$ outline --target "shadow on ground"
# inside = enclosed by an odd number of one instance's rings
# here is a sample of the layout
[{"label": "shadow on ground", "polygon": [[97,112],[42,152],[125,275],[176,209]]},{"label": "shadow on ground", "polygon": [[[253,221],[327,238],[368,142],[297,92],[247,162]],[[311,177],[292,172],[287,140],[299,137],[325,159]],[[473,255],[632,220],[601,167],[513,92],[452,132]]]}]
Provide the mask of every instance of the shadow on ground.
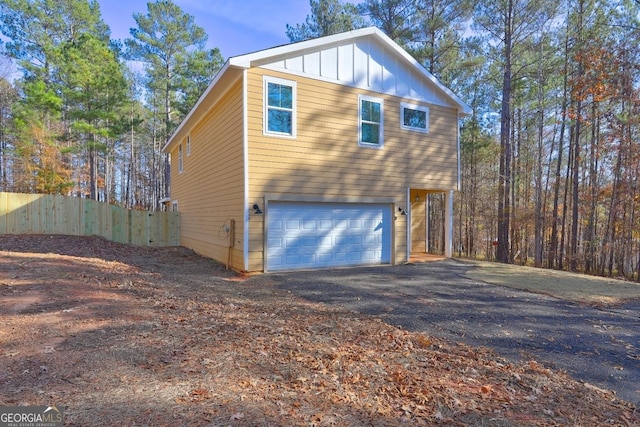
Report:
[{"label": "shadow on ground", "polygon": [[274,273],[266,275],[280,287],[309,300],[338,306],[364,314],[376,316],[388,323],[410,330],[476,346],[485,346],[494,349],[498,356],[511,360],[535,360],[555,369],[564,370],[575,378],[599,387],[616,391],[619,398],[640,404],[640,304],[638,300],[612,307],[598,307],[585,305],[548,296],[491,284],[470,278],[479,265],[450,259],[436,262],[390,267],[374,267],[303,272]]}]

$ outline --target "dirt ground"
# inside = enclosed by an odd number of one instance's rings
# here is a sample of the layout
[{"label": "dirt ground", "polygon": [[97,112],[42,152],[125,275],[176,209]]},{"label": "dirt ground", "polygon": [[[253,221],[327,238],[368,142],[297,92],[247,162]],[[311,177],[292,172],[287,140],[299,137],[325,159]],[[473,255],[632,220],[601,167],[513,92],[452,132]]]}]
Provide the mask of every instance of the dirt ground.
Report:
[{"label": "dirt ground", "polygon": [[379,320],[305,301],[261,279],[262,286],[249,285],[245,278],[183,248],[147,248],[122,245],[95,238],[60,236],[2,236],[0,243],[0,405],[55,405],[65,409],[66,425],[282,426],[287,425],[316,426],[469,425],[514,426],[640,425],[640,414],[633,404],[619,400],[612,392],[572,380],[565,373],[553,371],[532,360],[521,364],[510,364],[485,348],[473,348],[398,329]]}]

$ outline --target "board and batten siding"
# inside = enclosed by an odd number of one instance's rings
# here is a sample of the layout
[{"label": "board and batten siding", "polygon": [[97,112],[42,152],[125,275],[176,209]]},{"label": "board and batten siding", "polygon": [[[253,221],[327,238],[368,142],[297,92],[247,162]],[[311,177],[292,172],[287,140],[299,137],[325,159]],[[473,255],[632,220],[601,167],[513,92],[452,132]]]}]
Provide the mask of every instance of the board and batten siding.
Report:
[{"label": "board and batten siding", "polygon": [[196,124],[186,123],[190,140],[190,155],[185,150],[186,137],[182,139],[183,151],[183,172],[178,172],[178,146],[171,151],[171,199],[178,203],[178,209],[182,218],[181,245],[188,247],[200,254],[226,263],[229,255],[229,243],[225,225],[230,224],[231,218],[235,220],[235,239],[231,253],[231,267],[244,270],[243,250],[244,232],[243,222],[245,209],[244,198],[243,122],[242,81],[238,80],[227,92]]},{"label": "board and batten siding", "polygon": [[[457,185],[457,136],[458,114],[456,109],[422,103],[400,97],[368,91],[325,81],[253,67],[247,74],[248,122],[249,200],[262,200],[271,193],[290,200],[339,201],[359,201],[366,200],[393,203],[395,208],[406,208],[406,189],[410,187],[439,191],[455,189]],[[295,81],[297,86],[297,138],[286,138],[263,135],[263,75]],[[384,102],[384,147],[380,149],[358,146],[358,94],[381,98]],[[402,101],[429,107],[429,134],[405,130],[400,128],[400,105]],[[394,234],[396,262],[406,259],[406,216],[397,215]],[[252,265],[262,259],[262,223],[250,224],[250,242]]]}]

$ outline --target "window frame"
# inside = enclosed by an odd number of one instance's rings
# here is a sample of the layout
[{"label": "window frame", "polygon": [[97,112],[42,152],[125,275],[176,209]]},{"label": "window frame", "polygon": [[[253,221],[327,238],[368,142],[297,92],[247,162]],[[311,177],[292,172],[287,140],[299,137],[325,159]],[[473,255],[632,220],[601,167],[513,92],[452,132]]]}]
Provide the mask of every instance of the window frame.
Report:
[{"label": "window frame", "polygon": [[187,157],[190,156],[191,152],[191,143],[190,134],[188,134],[186,138],[186,155]]},{"label": "window frame", "polygon": [[[263,76],[263,135],[277,137],[293,139],[297,137],[297,82],[295,81],[283,79],[271,76]],[[291,109],[282,108],[282,107],[269,106],[268,88],[270,83],[291,87],[292,91],[292,105]],[[269,130],[269,108],[274,108],[280,111],[291,111],[291,133],[273,131]]]},{"label": "window frame", "polygon": [[[400,106],[400,124],[402,129],[406,130],[419,132],[424,133],[429,133],[429,120],[430,118],[429,107],[413,104],[402,102]],[[410,126],[405,125],[404,118],[405,120],[405,109],[420,111],[424,112],[426,114],[425,121],[425,128],[421,128]]]},{"label": "window frame", "polygon": [[[362,147],[380,149],[384,148],[384,99],[367,95],[359,94],[358,97],[358,145]],[[363,126],[362,107],[363,100],[364,101],[380,104],[380,120],[377,124],[379,125],[378,134],[379,143],[375,143],[363,141],[363,134],[362,130]],[[375,123],[377,122],[366,122],[369,123]]]},{"label": "window frame", "polygon": [[182,173],[184,172],[183,163],[184,159],[183,158],[183,154],[182,143],[178,145],[178,173]]}]

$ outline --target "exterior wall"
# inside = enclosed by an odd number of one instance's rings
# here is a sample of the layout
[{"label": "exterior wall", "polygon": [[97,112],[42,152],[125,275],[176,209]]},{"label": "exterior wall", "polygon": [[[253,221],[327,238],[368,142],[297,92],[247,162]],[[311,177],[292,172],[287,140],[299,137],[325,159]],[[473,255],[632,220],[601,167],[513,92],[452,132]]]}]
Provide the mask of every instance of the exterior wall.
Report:
[{"label": "exterior wall", "polygon": [[[254,67],[247,74],[248,105],[249,165],[249,202],[265,206],[270,198],[283,198],[294,201],[381,202],[394,204],[394,213],[400,207],[407,209],[407,187],[442,191],[457,188],[457,135],[458,117],[456,109],[422,103],[309,78]],[[297,82],[297,135],[294,139],[263,135],[263,78],[264,74]],[[358,147],[358,93],[384,99],[384,147],[381,149]],[[403,101],[430,107],[429,134],[405,130],[400,128],[400,104]],[[264,225],[261,217],[251,216],[249,229],[250,269],[262,270]],[[395,241],[395,262],[406,261],[406,216],[396,214]]]},{"label": "exterior wall", "polygon": [[244,196],[243,125],[243,113],[242,80],[236,82],[220,100],[196,123],[186,123],[190,141],[190,156],[186,150],[186,136],[182,139],[183,173],[178,172],[178,145],[171,152],[171,200],[177,202],[183,225],[181,231],[181,245],[188,247],[205,256],[227,263],[229,255],[229,241],[226,227],[235,219],[235,238],[230,258],[232,268],[240,270],[244,270],[243,251],[244,231],[243,222],[245,213]]}]

